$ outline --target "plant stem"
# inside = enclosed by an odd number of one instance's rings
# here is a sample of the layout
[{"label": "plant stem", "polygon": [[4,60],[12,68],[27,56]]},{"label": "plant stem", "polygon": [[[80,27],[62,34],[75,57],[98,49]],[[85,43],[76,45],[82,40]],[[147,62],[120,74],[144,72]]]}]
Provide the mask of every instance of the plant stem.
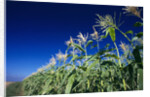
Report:
[{"label": "plant stem", "polygon": [[97,39],[97,49],[99,53],[99,41]]},{"label": "plant stem", "polygon": [[84,44],[85,53],[86,61],[85,65],[86,63],[86,67],[88,65],[87,58],[87,52],[86,45]]},{"label": "plant stem", "polygon": [[[121,69],[122,67],[120,57],[118,48],[115,42],[114,43],[115,47],[117,51],[118,58],[119,58],[118,62],[120,66]],[[125,92],[126,90],[126,83],[124,77],[122,80],[124,87]]]},{"label": "plant stem", "polygon": [[119,51],[117,46],[115,42],[114,43],[117,53],[117,55],[119,59],[118,62],[120,66],[121,67],[122,67],[120,57]]},{"label": "plant stem", "polygon": [[[73,47],[73,58],[74,56],[74,51],[75,47]],[[75,65],[74,59],[73,61],[73,65]]]},{"label": "plant stem", "polygon": [[127,35],[118,28],[116,28],[126,39],[130,42],[133,47],[133,43],[132,42]]},{"label": "plant stem", "polygon": [[103,80],[101,80],[102,92],[104,92],[103,87]]},{"label": "plant stem", "polygon": [[124,78],[122,80],[123,82],[125,92],[126,90],[126,83]]},{"label": "plant stem", "polygon": [[[99,42],[97,38],[96,42],[97,40],[97,49],[99,53]],[[99,61],[99,71],[101,69],[100,64],[100,58]]]},{"label": "plant stem", "polygon": [[87,61],[87,51],[85,43],[84,45],[85,53],[86,59]]}]

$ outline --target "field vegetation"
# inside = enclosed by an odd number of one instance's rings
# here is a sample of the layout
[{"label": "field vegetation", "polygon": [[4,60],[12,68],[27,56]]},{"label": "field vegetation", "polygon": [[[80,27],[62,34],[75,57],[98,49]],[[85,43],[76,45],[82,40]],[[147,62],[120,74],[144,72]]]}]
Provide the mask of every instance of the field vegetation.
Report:
[{"label": "field vegetation", "polygon": [[[143,90],[143,32],[134,33],[134,31],[130,30],[123,32],[119,27],[124,24],[121,21],[121,15],[116,18],[116,14],[112,15],[103,15],[97,14],[96,24],[92,26],[94,32],[89,34],[84,35],[80,32],[78,36],[74,37],[70,36],[70,40],[66,41],[67,48],[64,53],[60,51],[55,55],[51,57],[49,64],[38,69],[37,71],[26,78],[22,81],[23,87],[24,95],[38,95],[61,94],[78,93],[101,92],[124,91],[139,90]],[[141,9],[136,7],[126,7],[122,10],[124,10],[125,14],[132,14],[136,18],[142,19],[134,23],[133,27],[143,27],[143,20],[141,16]],[[111,39],[113,45],[111,48],[108,42],[104,48],[100,48],[100,42],[107,38]],[[116,41],[119,41],[116,33],[120,33],[129,42],[120,42],[120,44],[117,44]],[[88,51],[97,49],[95,54],[89,54]],[[97,30],[101,28],[101,31]]]}]

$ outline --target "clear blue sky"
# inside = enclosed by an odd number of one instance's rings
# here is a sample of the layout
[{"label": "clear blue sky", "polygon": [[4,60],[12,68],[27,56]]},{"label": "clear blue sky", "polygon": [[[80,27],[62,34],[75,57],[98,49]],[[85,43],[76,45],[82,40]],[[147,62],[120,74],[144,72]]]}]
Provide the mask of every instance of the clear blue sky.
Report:
[{"label": "clear blue sky", "polygon": [[[88,33],[93,33],[92,27],[95,23],[96,15],[97,13],[103,15],[109,14],[113,15],[115,11],[118,15],[123,12],[122,10],[123,6],[113,6],[91,5],[72,4],[50,3],[27,2],[11,1],[7,1],[6,12],[6,75],[7,81],[20,81],[22,80],[33,72],[35,72],[40,66],[45,65],[49,62],[51,55],[55,55],[58,51],[60,49],[64,52],[66,48],[65,42],[67,39],[68,41],[70,36],[75,37],[77,36],[79,32],[85,33],[90,32]],[[125,32],[129,30],[133,30],[136,34],[137,33],[143,30],[142,28],[137,28],[133,27],[133,25],[136,21],[140,21],[141,20],[136,17],[132,16],[127,16],[123,15],[121,19],[125,22],[120,28],[121,30]],[[126,38],[125,40],[123,36],[118,33],[116,33],[117,41],[117,45],[121,41],[122,41],[127,43]],[[105,47],[106,43],[110,43],[111,44],[110,38],[106,38],[108,39],[102,41],[100,44],[101,47]]]}]

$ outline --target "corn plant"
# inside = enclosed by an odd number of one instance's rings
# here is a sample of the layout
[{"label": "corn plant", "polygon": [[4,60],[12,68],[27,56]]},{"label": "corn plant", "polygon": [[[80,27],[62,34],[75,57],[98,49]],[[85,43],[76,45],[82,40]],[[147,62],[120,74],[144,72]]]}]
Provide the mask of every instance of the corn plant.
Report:
[{"label": "corn plant", "polygon": [[[65,53],[60,52],[56,56],[52,56],[48,65],[38,69],[38,71],[32,74],[28,77],[24,79],[23,84],[24,95],[37,95],[60,94],[76,93],[99,92],[123,91],[132,90],[143,90],[143,32],[141,32],[134,34],[132,30],[125,32],[121,31],[119,27],[122,25],[119,17],[118,24],[116,22],[116,14],[113,18],[111,15],[102,16],[98,14],[97,16],[98,18],[95,25],[93,27],[94,33],[91,33],[90,36],[84,35],[80,32],[78,36],[75,39],[70,36],[70,40],[66,42],[67,46]],[[142,20],[142,18],[140,15],[140,11],[138,8],[126,7],[124,10]],[[103,48],[100,47],[100,40],[107,38],[108,34],[110,36],[113,43],[115,47],[110,47],[108,44]],[[120,44],[116,44],[117,38],[116,33],[120,33],[129,41],[129,45],[123,42]],[[136,22],[133,27],[139,27],[143,26],[143,22]],[[97,53],[93,54],[88,53],[89,50],[94,50],[93,47],[97,47]],[[131,33],[133,37],[131,38],[127,37]],[[103,31],[97,31],[97,28],[99,28]],[[123,50],[119,50],[119,46],[121,49]],[[121,51],[124,54],[120,54]],[[86,48],[91,47],[91,49]],[[102,34],[105,33],[105,35]]]}]

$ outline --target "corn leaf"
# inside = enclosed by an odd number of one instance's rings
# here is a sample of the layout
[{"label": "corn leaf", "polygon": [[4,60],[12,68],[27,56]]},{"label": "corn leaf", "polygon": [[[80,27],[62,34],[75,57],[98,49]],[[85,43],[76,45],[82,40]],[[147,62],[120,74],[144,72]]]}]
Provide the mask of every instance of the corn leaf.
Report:
[{"label": "corn leaf", "polygon": [[59,88],[61,88],[64,83],[65,82],[67,78],[70,74],[75,68],[74,64],[72,67],[65,76],[61,83]]},{"label": "corn leaf", "polygon": [[108,32],[113,42],[115,42],[116,39],[115,34],[115,29],[111,27],[109,27],[106,32]]},{"label": "corn leaf", "polygon": [[143,23],[139,22],[136,22],[134,25],[134,27],[139,27],[143,26]]},{"label": "corn leaf", "polygon": [[134,31],[130,30],[125,33],[126,34],[133,34],[133,32]]},{"label": "corn leaf", "polygon": [[92,45],[93,41],[91,40],[89,40],[86,45],[87,48],[91,43]]},{"label": "corn leaf", "polygon": [[81,51],[83,51],[85,54],[85,50],[79,45],[75,43],[72,44]]},{"label": "corn leaf", "polygon": [[78,55],[74,55],[70,62],[71,62],[77,59],[78,57]]},{"label": "corn leaf", "polygon": [[102,57],[109,57],[117,59],[119,59],[119,57],[114,54],[107,54]]},{"label": "corn leaf", "polygon": [[138,74],[137,75],[138,81],[137,79],[138,84],[138,88],[141,90],[143,90],[143,69],[138,69]]},{"label": "corn leaf", "polygon": [[98,61],[100,60],[95,60],[97,61],[94,61],[91,65],[87,67],[86,73],[90,73],[89,72],[92,68],[93,67],[100,62]]},{"label": "corn leaf", "polygon": [[75,74],[74,74],[70,76],[68,80],[68,84],[67,84],[65,92],[66,94],[70,93],[70,92],[72,88],[72,86],[74,82],[75,78]]}]

